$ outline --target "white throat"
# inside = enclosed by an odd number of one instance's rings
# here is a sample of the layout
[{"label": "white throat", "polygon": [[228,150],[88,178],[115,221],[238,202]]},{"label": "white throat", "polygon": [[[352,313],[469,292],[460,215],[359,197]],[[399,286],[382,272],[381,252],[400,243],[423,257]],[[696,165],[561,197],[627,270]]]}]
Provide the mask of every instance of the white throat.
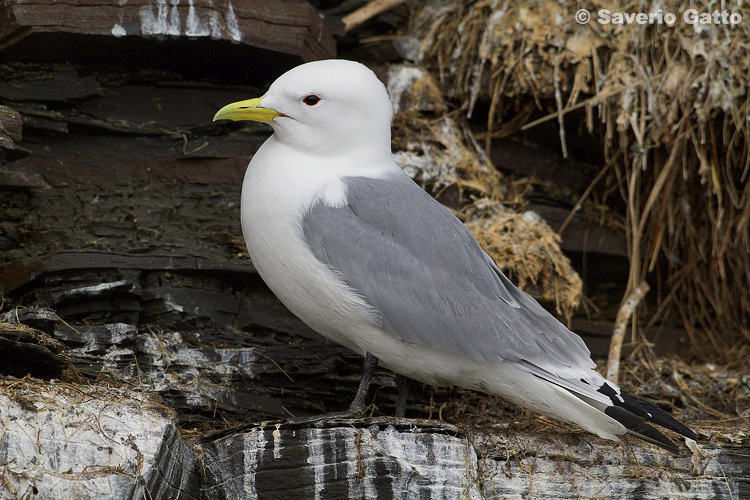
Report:
[{"label": "white throat", "polygon": [[[268,211],[283,212],[301,217],[310,206],[319,199],[332,206],[342,206],[346,201],[346,190],[341,178],[358,176],[373,178],[382,178],[401,171],[392,158],[389,151],[370,154],[362,153],[333,155],[329,156],[307,154],[278,140],[274,133],[255,154],[248,167],[243,185],[242,210],[248,208],[254,211]],[[263,206],[258,206],[263,199]]]}]

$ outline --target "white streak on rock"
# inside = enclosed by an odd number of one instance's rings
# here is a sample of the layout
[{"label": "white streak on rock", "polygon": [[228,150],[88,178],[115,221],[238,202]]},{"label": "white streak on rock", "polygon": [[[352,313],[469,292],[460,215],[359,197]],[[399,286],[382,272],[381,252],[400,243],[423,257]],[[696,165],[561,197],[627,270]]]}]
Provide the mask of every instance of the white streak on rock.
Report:
[{"label": "white streak on rock", "polygon": [[260,426],[256,438],[256,445],[258,452],[258,456],[261,460],[268,445],[268,441],[265,435],[265,422],[260,424]]},{"label": "white streak on rock", "polygon": [[126,31],[123,26],[118,23],[116,23],[111,29],[111,34],[115,37],[119,38],[124,36],[127,34]]},{"label": "white streak on rock", "polygon": [[172,35],[177,36],[181,34],[181,24],[179,18],[179,11],[177,7],[179,4],[179,0],[171,0],[172,8],[169,7],[167,0],[156,0],[156,13],[154,13],[153,5],[145,5],[140,8],[141,33],[145,35]]},{"label": "white streak on rock", "polygon": [[255,476],[257,469],[257,460],[258,456],[262,456],[263,450],[258,448],[258,434],[264,432],[253,427],[252,431],[244,435],[245,443],[244,449],[253,451],[244,455],[244,469],[246,472],[243,483],[244,490],[247,494],[249,498],[257,498],[257,490],[255,484]]},{"label": "white streak on rock", "polygon": [[239,43],[242,39],[242,34],[239,28],[238,20],[234,12],[233,7],[231,2],[228,2],[228,10],[226,16],[226,22],[228,33],[232,40]]},{"label": "white streak on rock", "polygon": [[366,431],[358,428],[357,431],[351,439],[344,439],[346,469],[348,488],[348,498],[363,498],[362,491],[362,480],[359,473],[359,467],[360,461],[366,458],[362,456],[360,450],[357,445],[358,441]]},{"label": "white streak on rock", "polygon": [[210,30],[205,23],[202,23],[198,15],[194,5],[194,0],[188,0],[189,5],[186,23],[185,34],[190,37],[200,37],[209,36]]},{"label": "white streak on rock", "polygon": [[[378,492],[373,479],[378,476],[374,466],[375,464],[374,455],[365,460],[362,461],[362,467],[363,483],[365,498],[377,498]],[[370,431],[365,430],[361,437],[360,447],[363,443],[367,443],[368,449],[373,449],[375,444],[375,440]]]},{"label": "white streak on rock", "polygon": [[275,424],[275,429],[272,434],[274,443],[273,454],[275,460],[281,458],[281,449],[282,447],[281,442],[280,423]]},{"label": "white streak on rock", "polygon": [[215,39],[221,39],[223,31],[222,27],[223,23],[220,14],[214,10],[209,13],[209,18],[210,36]]},{"label": "white streak on rock", "polygon": [[184,312],[184,308],[182,306],[175,302],[171,294],[166,294],[164,301],[165,306],[167,306],[170,310],[180,312]]},{"label": "white streak on rock", "polygon": [[128,280],[119,280],[119,281],[104,283],[72,289],[67,291],[66,295],[99,295],[104,292],[129,284]]},{"label": "white streak on rock", "polygon": [[314,479],[314,500],[321,500],[321,491],[325,489],[325,472],[326,458],[324,454],[323,445],[325,437],[323,429],[315,428],[311,428],[306,431],[309,447],[309,455],[306,461],[313,467]]},{"label": "white streak on rock", "polygon": [[180,13],[178,7],[181,0],[171,0],[170,2],[171,6],[169,14],[168,30],[168,34],[177,36],[181,35],[182,29],[180,18]]}]

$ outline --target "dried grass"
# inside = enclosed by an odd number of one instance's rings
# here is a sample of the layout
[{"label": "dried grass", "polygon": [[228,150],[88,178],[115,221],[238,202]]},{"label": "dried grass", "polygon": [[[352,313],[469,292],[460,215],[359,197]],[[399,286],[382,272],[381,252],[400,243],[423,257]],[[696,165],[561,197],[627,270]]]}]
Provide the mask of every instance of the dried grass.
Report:
[{"label": "dried grass", "polygon": [[42,408],[60,408],[64,410],[70,407],[61,404],[60,400],[75,406],[81,403],[92,401],[107,405],[114,404],[123,408],[127,407],[139,411],[146,409],[162,415],[166,418],[175,419],[174,410],[162,404],[157,396],[143,391],[133,391],[126,388],[115,388],[110,386],[91,383],[87,381],[83,383],[71,383],[59,381],[47,381],[28,376],[21,378],[2,375],[0,379],[0,392],[24,408],[35,412]]},{"label": "dried grass", "polygon": [[[485,148],[490,149],[493,140],[553,119],[559,122],[561,147],[566,152],[565,117],[574,110],[581,114],[587,131],[601,142],[605,164],[612,165],[609,181],[617,184],[628,209],[624,215],[630,256],[629,290],[648,277],[653,284],[655,270],[666,269],[658,290],[663,300],[650,321],[655,322],[677,313],[688,330],[696,357],[727,361],[749,355],[746,347],[750,338],[750,188],[747,178],[750,167],[749,141],[750,83],[750,8],[728,3],[725,9],[743,14],[743,22],[735,26],[694,27],[682,21],[682,12],[689,7],[711,13],[718,6],[705,0],[689,4],[671,0],[660,2],[661,11],[678,13],[675,25],[619,25],[590,22],[584,26],[574,22],[575,11],[583,7],[594,13],[602,8],[631,12],[649,8],[644,4],[622,4],[606,1],[567,3],[536,0],[519,4],[488,0],[472,2],[453,1],[428,3],[416,12],[411,23],[421,42],[421,62],[432,69],[451,97],[459,100],[470,115],[479,100],[489,103]],[[536,122],[529,122],[533,110],[554,111]]]},{"label": "dried grass", "polygon": [[15,342],[19,342],[32,344],[40,346],[54,353],[59,353],[65,350],[66,346],[62,343],[43,332],[21,323],[12,323],[0,321],[0,338]]}]

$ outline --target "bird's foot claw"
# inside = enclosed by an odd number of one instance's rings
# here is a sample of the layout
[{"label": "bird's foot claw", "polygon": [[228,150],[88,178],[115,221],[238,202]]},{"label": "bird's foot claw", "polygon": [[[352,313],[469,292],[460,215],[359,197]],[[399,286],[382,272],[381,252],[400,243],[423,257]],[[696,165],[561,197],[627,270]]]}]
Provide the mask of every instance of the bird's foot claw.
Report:
[{"label": "bird's foot claw", "polygon": [[302,417],[296,417],[288,419],[286,422],[292,424],[301,424],[312,423],[324,420],[344,419],[351,418],[360,418],[365,416],[365,408],[357,409],[351,409],[351,408],[345,411],[326,413],[317,415]]}]

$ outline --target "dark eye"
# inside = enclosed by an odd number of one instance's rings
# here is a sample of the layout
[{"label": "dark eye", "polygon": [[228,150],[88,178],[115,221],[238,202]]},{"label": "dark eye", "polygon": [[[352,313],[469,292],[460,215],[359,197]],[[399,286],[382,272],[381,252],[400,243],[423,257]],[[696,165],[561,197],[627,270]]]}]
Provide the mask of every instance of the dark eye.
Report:
[{"label": "dark eye", "polygon": [[317,104],[321,99],[316,95],[307,95],[303,100],[304,103],[309,106],[313,106]]}]

